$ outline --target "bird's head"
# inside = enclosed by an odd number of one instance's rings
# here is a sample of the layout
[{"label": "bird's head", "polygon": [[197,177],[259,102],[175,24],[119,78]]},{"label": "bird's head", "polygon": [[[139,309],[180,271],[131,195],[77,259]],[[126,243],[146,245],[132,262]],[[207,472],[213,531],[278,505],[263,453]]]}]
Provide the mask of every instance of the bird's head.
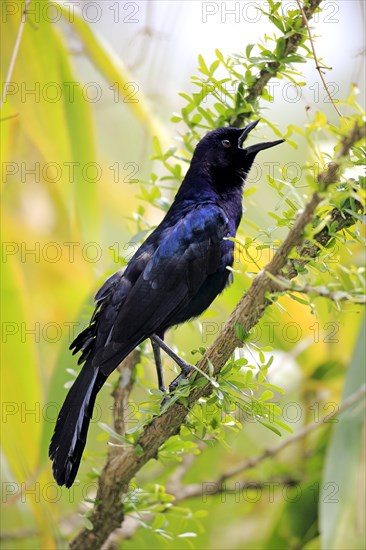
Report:
[{"label": "bird's head", "polygon": [[193,165],[198,164],[207,171],[215,174],[222,178],[223,175],[232,176],[236,176],[241,183],[249,171],[258,152],[275,146],[284,142],[283,139],[270,142],[264,142],[251,145],[247,147],[243,146],[249,134],[258,125],[259,119],[250,123],[243,128],[225,127],[215,129],[202,138],[196,147],[192,162]]}]

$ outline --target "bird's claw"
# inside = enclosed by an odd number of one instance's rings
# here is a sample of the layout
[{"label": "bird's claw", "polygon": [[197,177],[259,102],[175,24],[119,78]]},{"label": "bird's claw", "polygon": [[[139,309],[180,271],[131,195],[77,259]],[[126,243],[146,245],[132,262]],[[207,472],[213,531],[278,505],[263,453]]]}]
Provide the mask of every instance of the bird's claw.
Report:
[{"label": "bird's claw", "polygon": [[171,393],[175,391],[181,379],[186,379],[189,375],[194,369],[195,368],[187,363],[186,363],[186,366],[178,376],[170,383],[169,388],[169,392]]},{"label": "bird's claw", "polygon": [[182,369],[181,373],[170,383],[169,388],[169,392],[164,398],[161,403],[161,409],[163,409],[166,404],[167,403],[171,400],[172,396],[172,395],[177,388],[181,379],[186,379],[189,375],[194,369],[194,367],[188,363],[185,363],[184,367]]}]

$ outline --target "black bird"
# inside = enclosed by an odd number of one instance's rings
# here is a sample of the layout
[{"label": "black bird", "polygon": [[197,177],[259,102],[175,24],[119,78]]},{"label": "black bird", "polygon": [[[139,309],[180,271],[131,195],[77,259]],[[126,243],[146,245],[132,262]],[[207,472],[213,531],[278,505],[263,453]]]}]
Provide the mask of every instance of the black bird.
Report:
[{"label": "black bird", "polygon": [[243,143],[252,129],[258,124],[258,119],[242,129],[230,127],[218,128],[208,133],[197,145],[188,171],[164,219],[139,248],[124,270],[119,271],[111,276],[96,294],[96,307],[88,327],[79,334],[70,347],[75,353],[81,351],[79,363],[85,363],[67,396],[58,417],[48,453],[53,462],[53,475],[58,484],[70,487],[74,482],[85,445],[96,396],[108,377],[131,351],[145,339],[151,338],[157,368],[159,388],[165,391],[161,367],[160,348],[167,352],[181,368],[184,377],[192,367],[176,355],[163,341],[165,330],[200,315],[231,281],[231,272],[226,268],[233,265],[234,243],[226,238],[235,236],[242,214],[242,189],[247,175],[258,152],[281,143],[285,140],[262,143],[243,148]]}]

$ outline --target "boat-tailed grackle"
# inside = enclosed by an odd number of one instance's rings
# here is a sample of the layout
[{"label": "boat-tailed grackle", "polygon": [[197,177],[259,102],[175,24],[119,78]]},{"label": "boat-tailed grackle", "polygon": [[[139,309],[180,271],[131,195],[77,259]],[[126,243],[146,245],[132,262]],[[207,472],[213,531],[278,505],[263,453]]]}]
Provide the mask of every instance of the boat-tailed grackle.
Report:
[{"label": "boat-tailed grackle", "polygon": [[84,365],[69,392],[59,414],[48,453],[53,462],[53,474],[58,484],[70,487],[75,480],[86,441],[88,428],[97,394],[109,376],[132,350],[144,340],[150,338],[152,342],[160,389],[165,390],[161,366],[160,349],[168,353],[186,376],[192,367],[173,352],[163,341],[166,330],[200,315],[231,281],[231,272],[226,268],[233,265],[234,244],[230,237],[235,237],[242,215],[242,190],[247,175],[258,152],[284,142],[280,140],[243,147],[244,141],[259,121],[253,121],[243,129],[229,127],[219,128],[210,132],[197,144],[190,166],[170,208],[162,221],[139,248],[124,270],[119,271],[110,277],[96,294],[96,306],[88,327],[79,334],[70,347],[75,352],[82,352],[78,362]]}]

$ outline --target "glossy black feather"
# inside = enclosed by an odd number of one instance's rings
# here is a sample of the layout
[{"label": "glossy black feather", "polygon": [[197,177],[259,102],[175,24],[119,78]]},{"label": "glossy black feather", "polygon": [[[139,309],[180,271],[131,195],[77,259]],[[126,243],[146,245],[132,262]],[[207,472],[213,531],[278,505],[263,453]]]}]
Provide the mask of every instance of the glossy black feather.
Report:
[{"label": "glossy black feather", "polygon": [[251,123],[244,131],[233,128],[220,128],[209,133],[197,146],[189,169],[172,205],[161,223],[144,242],[124,269],[111,276],[96,294],[96,307],[89,325],[70,346],[74,353],[81,352],[79,360],[84,366],[67,396],[58,418],[50,447],[50,456],[53,461],[53,471],[56,481],[69,487],[74,481],[85,445],[88,428],[96,396],[105,381],[123,359],[141,342],[154,334],[163,335],[167,329],[201,314],[233,278],[227,267],[233,264],[234,243],[229,238],[235,236],[242,214],[242,188],[258,149],[250,154],[238,145],[257,123]]}]

